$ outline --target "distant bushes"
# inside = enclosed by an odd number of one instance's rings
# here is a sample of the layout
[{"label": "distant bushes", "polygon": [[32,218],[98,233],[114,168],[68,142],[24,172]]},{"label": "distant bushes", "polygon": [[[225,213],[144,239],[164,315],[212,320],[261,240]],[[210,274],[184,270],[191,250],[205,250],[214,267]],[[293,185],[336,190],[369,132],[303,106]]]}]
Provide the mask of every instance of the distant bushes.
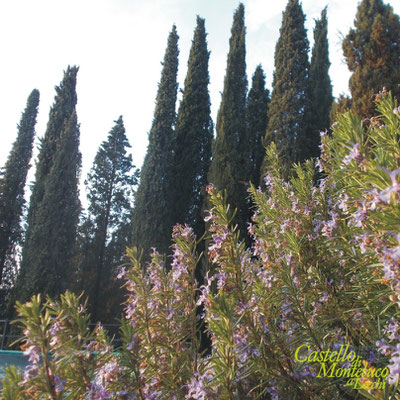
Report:
[{"label": "distant bushes", "polygon": [[[206,215],[210,240],[207,255],[213,266],[200,290],[196,288],[194,272],[200,256],[196,252],[196,239],[188,226],[175,226],[173,233],[173,256],[170,272],[165,269],[163,258],[154,250],[150,265],[143,266],[135,249],[127,250],[132,265],[120,269],[128,292],[121,332],[123,343],[118,349],[112,347],[100,325],[91,333],[88,318],[75,295],[67,292],[57,301],[34,298],[28,303],[17,305],[26,338],[23,347],[30,360],[29,367],[21,374],[10,367],[3,383],[2,399],[309,399],[353,399],[360,395],[370,399],[389,399],[396,394],[400,368],[400,351],[398,319],[400,299],[399,263],[400,259],[400,184],[397,177],[400,172],[400,110],[390,95],[378,94],[376,102],[381,117],[363,121],[349,113],[339,116],[331,135],[323,133],[318,174],[311,161],[296,166],[294,177],[287,183],[280,178],[278,154],[273,144],[267,149],[268,163],[265,192],[252,187],[250,191],[256,208],[249,230],[253,240],[253,247],[247,250],[232,222],[232,213],[221,194],[208,185],[212,208]],[[212,352],[206,356],[199,353],[197,307],[204,305],[204,319],[212,344]]]}]

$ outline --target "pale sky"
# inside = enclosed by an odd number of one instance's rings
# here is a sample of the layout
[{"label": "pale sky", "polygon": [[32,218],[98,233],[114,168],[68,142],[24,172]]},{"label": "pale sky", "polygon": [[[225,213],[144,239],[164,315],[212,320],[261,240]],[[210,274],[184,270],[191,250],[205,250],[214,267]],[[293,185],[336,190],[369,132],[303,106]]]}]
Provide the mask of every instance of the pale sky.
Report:
[{"label": "pale sky", "polygon": [[[16,126],[26,105],[27,97],[35,87],[40,91],[39,115],[36,129],[37,137],[42,137],[45,131],[50,107],[53,103],[55,94],[54,86],[59,84],[68,65],[79,65],[77,91],[78,99],[77,110],[81,136],[81,149],[83,159],[82,182],[85,178],[100,144],[106,138],[116,119],[122,114],[136,166],[140,167],[146,151],[148,132],[152,123],[155,100],[167,38],[174,22],[178,28],[180,53],[178,80],[182,89],[187,68],[187,61],[197,14],[204,18],[208,35],[208,48],[211,52],[209,68],[212,117],[215,123],[223,86],[233,13],[240,1],[233,0],[0,0],[0,44],[2,60],[0,67],[0,104],[1,126],[0,167],[4,164],[17,133]],[[256,65],[261,63],[266,73],[267,85],[271,90],[274,62],[274,50],[287,0],[245,0],[246,45],[247,54],[246,59],[249,85]],[[348,91],[349,72],[344,62],[341,47],[341,33],[346,35],[355,18],[358,0],[302,0],[311,48],[313,41],[314,18],[319,18],[321,10],[328,4],[328,31],[331,66],[330,73],[335,96]],[[390,1],[396,13],[400,15],[400,1]]]}]

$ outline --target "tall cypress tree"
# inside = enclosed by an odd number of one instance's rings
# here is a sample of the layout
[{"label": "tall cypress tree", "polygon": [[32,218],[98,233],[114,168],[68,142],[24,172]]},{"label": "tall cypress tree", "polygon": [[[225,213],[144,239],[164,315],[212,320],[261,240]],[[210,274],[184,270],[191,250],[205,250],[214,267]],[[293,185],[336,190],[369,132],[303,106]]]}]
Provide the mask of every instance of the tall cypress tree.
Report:
[{"label": "tall cypress tree", "polygon": [[186,223],[192,227],[197,235],[201,236],[204,231],[204,224],[201,214],[205,187],[207,183],[207,174],[211,160],[211,148],[213,136],[212,134],[213,126],[210,114],[210,101],[208,89],[209,79],[208,67],[209,55],[207,48],[206,36],[204,19],[197,17],[197,24],[190,52],[184,90],[178,113],[176,128],[175,161],[175,187],[180,189],[174,190],[175,198],[174,202],[175,208],[175,222]]},{"label": "tall cypress tree", "polygon": [[135,204],[132,221],[132,241],[134,245],[143,250],[147,259],[150,247],[155,247],[161,253],[168,253],[171,242],[171,230],[174,222],[173,192],[177,189],[173,187],[173,163],[174,159],[173,148],[175,138],[173,129],[176,117],[175,109],[177,96],[178,44],[178,37],[175,24],[168,38],[168,43],[164,59],[162,72],[157,95],[154,117],[149,136],[149,142],[141,173],[140,183],[135,196]]},{"label": "tall cypress tree", "polygon": [[364,0],[359,4],[354,26],[344,40],[342,45],[345,58],[349,69],[352,73],[349,84],[352,100],[352,110],[361,117],[369,117],[375,115],[375,106],[372,100],[374,94],[379,92],[384,86],[400,100],[400,21],[390,5],[385,5],[382,0]]},{"label": "tall cypress tree", "polygon": [[310,72],[310,86],[312,123],[308,138],[309,140],[309,156],[316,157],[319,155],[320,131],[324,131],[329,128],[329,117],[333,101],[331,81],[329,75],[329,68],[330,66],[327,33],[327,25],[326,8],[322,10],[320,19],[315,21],[314,36],[314,44],[312,52]]},{"label": "tall cypress tree", "polygon": [[250,174],[249,179],[256,185],[258,185],[260,181],[260,173],[262,162],[264,157],[265,151],[262,141],[266,131],[268,123],[268,118],[267,113],[270,100],[269,95],[269,90],[265,86],[265,75],[261,65],[258,64],[252,78],[252,86],[248,94],[246,115],[249,149]]},{"label": "tall cypress tree", "polygon": [[116,267],[122,262],[126,247],[129,243],[129,239],[131,223],[131,211],[133,188],[137,183],[138,171],[133,164],[131,155],[127,155],[127,149],[131,147],[126,136],[122,117],[119,117],[109,134],[107,140],[102,143],[96,155],[93,166],[85,183],[88,190],[88,214],[83,223],[83,231],[87,232],[84,238],[78,267],[79,289],[85,290],[89,298],[89,307],[93,320],[110,321],[115,310],[116,301],[123,300],[119,286],[115,281]]},{"label": "tall cypress tree", "polygon": [[14,297],[23,301],[35,293],[42,293],[55,296],[69,287],[72,276],[72,262],[74,250],[77,224],[80,211],[80,204],[78,196],[78,180],[80,171],[81,157],[79,150],[79,130],[75,108],[77,99],[75,87],[78,67],[68,67],[60,86],[56,88],[56,94],[55,101],[50,111],[49,120],[45,134],[41,143],[36,172],[35,181],[32,191],[28,213],[26,238],[22,253],[22,261]]},{"label": "tall cypress tree", "polygon": [[301,161],[309,155],[307,134],[309,127],[309,109],[310,105],[309,94],[309,71],[310,67],[308,59],[309,43],[304,25],[305,17],[301,6],[297,0],[289,0],[283,16],[280,34],[275,51],[275,69],[273,77],[273,90],[268,114],[269,120],[266,138],[266,144],[275,141],[283,165],[287,167],[286,173],[293,162]]},{"label": "tall cypress tree", "polygon": [[221,103],[218,113],[216,129],[217,133],[213,148],[213,157],[209,171],[208,180],[215,185],[218,190],[226,190],[228,202],[233,209],[237,209],[236,221],[242,233],[247,231],[246,224],[248,212],[248,206],[245,181],[249,180],[248,169],[243,167],[248,165],[248,150],[245,119],[246,115],[246,105],[247,83],[245,55],[246,55],[245,42],[244,5],[240,4],[234,14],[227,64]]},{"label": "tall cypress tree", "polygon": [[28,171],[30,167],[35,129],[36,120],[39,102],[39,91],[35,88],[28,98],[26,108],[22,115],[18,129],[18,134],[1,175],[0,182],[0,284],[3,284],[3,272],[6,268],[6,264],[12,261],[13,254],[16,246],[21,244],[22,230],[20,224],[25,202],[24,197],[24,190]]}]

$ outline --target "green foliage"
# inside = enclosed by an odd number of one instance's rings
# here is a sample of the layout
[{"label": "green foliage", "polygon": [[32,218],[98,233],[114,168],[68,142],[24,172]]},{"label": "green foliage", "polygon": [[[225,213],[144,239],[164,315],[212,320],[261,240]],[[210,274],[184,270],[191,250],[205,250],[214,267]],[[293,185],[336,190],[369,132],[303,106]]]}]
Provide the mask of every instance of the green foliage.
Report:
[{"label": "green foliage", "polygon": [[197,236],[201,236],[204,232],[204,223],[201,213],[207,180],[207,175],[211,160],[211,150],[213,125],[210,114],[210,101],[208,89],[209,79],[208,67],[209,55],[207,47],[204,19],[198,18],[188,62],[188,68],[182,100],[178,112],[176,128],[176,141],[174,147],[175,158],[174,189],[172,190],[174,195],[175,222],[192,226]]},{"label": "green foliage", "polygon": [[[0,177],[0,224],[1,228],[0,235],[0,283],[4,288],[12,284],[14,271],[12,267],[14,263],[15,251],[16,247],[21,244],[22,237],[21,220],[25,204],[24,195],[25,183],[31,160],[36,120],[39,102],[39,91],[34,89],[28,98],[26,107],[21,117],[20,123],[18,127],[18,135],[16,140],[9,155]],[[0,297],[0,305],[5,300]]]},{"label": "green foliage", "polygon": [[304,26],[305,17],[301,6],[297,0],[289,0],[285,12],[284,10],[280,34],[275,51],[275,69],[273,79],[273,89],[268,114],[269,120],[266,138],[266,145],[272,142],[276,143],[279,155],[283,162],[282,166],[287,170],[293,162],[301,161],[309,157],[308,142],[309,126],[310,122],[308,113],[310,108],[309,81],[309,73],[310,65],[308,59],[309,44]]},{"label": "green foliage", "polygon": [[208,181],[213,183],[219,190],[226,190],[229,203],[238,210],[236,221],[239,225],[242,233],[246,232],[246,227],[248,208],[248,203],[246,199],[246,183],[251,178],[248,169],[248,140],[245,123],[247,82],[245,56],[246,55],[245,44],[244,7],[241,3],[235,12],[231,31],[230,48],[228,55],[226,72],[220,108],[218,112],[216,130],[217,134],[213,148],[213,157],[208,176]]},{"label": "green foliage", "polygon": [[28,212],[26,238],[22,253],[22,259],[20,272],[12,300],[19,299],[24,301],[35,293],[42,293],[55,295],[64,291],[70,284],[72,277],[73,267],[72,263],[78,219],[80,211],[80,204],[78,196],[78,183],[81,161],[81,156],[78,148],[79,144],[79,130],[75,108],[76,102],[76,94],[75,90],[78,67],[68,67],[61,84],[56,89],[56,95],[54,104],[51,110],[46,132],[41,143],[35,178]]},{"label": "green foliage", "polygon": [[346,113],[344,112],[350,111],[352,102],[352,100],[350,96],[344,94],[340,94],[338,98],[333,102],[332,107],[330,113],[330,123],[333,124],[336,120],[339,114]]},{"label": "green foliage", "polygon": [[270,100],[269,95],[269,90],[265,88],[265,76],[261,65],[258,64],[252,78],[252,86],[248,94],[247,100],[246,115],[247,132],[249,151],[250,173],[249,180],[257,185],[260,181],[261,166],[265,155],[265,149],[262,143],[267,128],[268,120],[267,111],[268,113],[268,105]]},{"label": "green foliage", "polygon": [[173,206],[173,170],[173,156],[174,158],[173,147],[175,140],[173,129],[175,122],[175,107],[177,94],[178,46],[177,47],[178,37],[175,24],[169,36],[157,96],[153,123],[149,135],[149,144],[141,172],[140,183],[135,196],[135,204],[132,221],[132,243],[143,250],[147,259],[151,247],[155,246],[164,253],[168,253],[168,249],[170,245],[170,233],[174,223]]},{"label": "green foliage", "polygon": [[319,155],[319,149],[320,139],[319,132],[329,129],[330,123],[330,113],[333,101],[331,81],[329,75],[329,68],[330,66],[327,33],[327,28],[326,7],[321,13],[321,18],[315,21],[314,36],[314,44],[312,52],[309,80],[310,78],[310,89],[312,117],[312,132],[308,135],[309,145],[309,156],[315,157]]},{"label": "green foliage", "polygon": [[122,263],[125,250],[129,243],[129,237],[131,225],[131,211],[133,191],[138,179],[138,172],[133,164],[131,155],[127,155],[127,149],[131,147],[126,136],[122,117],[119,117],[109,134],[107,140],[102,143],[96,155],[93,166],[85,182],[88,192],[88,212],[82,222],[80,233],[77,272],[77,283],[79,291],[85,290],[89,298],[89,306],[94,322],[98,320],[112,322],[118,314],[119,306],[123,299],[122,293],[116,280],[116,266]]},{"label": "green foliage", "polygon": [[393,96],[400,97],[400,89],[399,85],[400,79],[400,20],[389,4],[384,4],[382,0],[364,0],[359,4],[354,26],[344,39],[342,45],[345,58],[349,69],[352,73],[349,84],[352,100],[352,111],[362,118],[369,118],[375,114],[375,108],[371,100],[374,94],[379,92],[384,87],[393,91]]}]

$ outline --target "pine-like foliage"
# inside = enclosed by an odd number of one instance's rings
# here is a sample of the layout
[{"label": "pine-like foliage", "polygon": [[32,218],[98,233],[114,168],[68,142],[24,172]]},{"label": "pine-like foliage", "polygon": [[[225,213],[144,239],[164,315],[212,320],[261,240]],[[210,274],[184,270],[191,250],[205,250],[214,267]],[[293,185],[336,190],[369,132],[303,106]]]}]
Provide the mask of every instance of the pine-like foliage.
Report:
[{"label": "pine-like foliage", "polygon": [[56,95],[54,104],[50,111],[49,120],[46,131],[41,143],[35,178],[28,212],[26,238],[22,253],[22,259],[20,273],[16,287],[15,295],[17,299],[25,300],[35,293],[43,293],[55,296],[70,286],[72,275],[72,264],[78,219],[80,211],[80,204],[78,196],[78,183],[81,161],[81,155],[79,151],[79,130],[75,108],[77,99],[75,87],[78,67],[68,67],[60,86],[56,88]]},{"label": "pine-like foliage", "polygon": [[339,114],[343,114],[351,109],[352,101],[351,97],[342,93],[339,96],[332,104],[332,107],[330,113],[330,123],[332,124],[336,121]]},{"label": "pine-like foliage", "polygon": [[20,223],[25,203],[24,196],[24,190],[28,171],[30,167],[35,129],[36,120],[39,102],[39,91],[34,89],[28,98],[25,110],[22,114],[20,123],[18,127],[18,134],[1,175],[0,180],[0,285],[4,283],[3,276],[7,268],[9,262],[13,263],[12,259],[15,251],[15,247],[21,244],[22,232]]},{"label": "pine-like foliage", "polygon": [[252,78],[252,86],[248,94],[246,115],[249,150],[250,173],[249,180],[256,185],[258,185],[260,181],[260,173],[265,151],[262,141],[266,131],[268,123],[268,107],[270,100],[269,91],[265,86],[265,75],[261,65],[258,64]]},{"label": "pine-like foliage", "polygon": [[141,172],[140,183],[135,198],[135,205],[132,222],[132,244],[143,250],[146,258],[151,247],[155,247],[160,253],[168,253],[171,242],[170,235],[174,222],[173,209],[173,193],[176,189],[173,185],[173,163],[174,159],[173,148],[175,138],[173,128],[176,117],[175,109],[177,94],[178,46],[178,37],[175,24],[168,38],[168,43],[164,59],[162,72],[157,95],[154,117],[149,136],[149,144]]},{"label": "pine-like foliage", "polygon": [[375,106],[372,100],[374,94],[379,92],[384,86],[400,99],[400,21],[390,5],[385,5],[382,0],[363,0],[359,5],[354,25],[342,43],[344,55],[349,69],[352,73],[349,84],[352,100],[352,111],[363,118],[375,115]]},{"label": "pine-like foliage", "polygon": [[320,19],[315,21],[314,36],[314,44],[312,52],[310,72],[311,119],[312,123],[308,137],[309,141],[309,157],[315,157],[319,156],[320,151],[319,147],[320,143],[320,131],[324,131],[328,129],[330,125],[330,121],[329,117],[333,101],[331,81],[329,75],[329,69],[330,65],[327,32],[327,15],[326,8],[322,10]]},{"label": "pine-like foliage", "polygon": [[217,117],[216,132],[217,133],[213,148],[213,157],[209,171],[208,178],[209,182],[214,184],[218,190],[226,190],[228,202],[232,208],[237,209],[236,221],[242,233],[246,231],[246,223],[248,211],[248,203],[246,199],[247,182],[249,178],[248,163],[248,147],[246,131],[246,99],[247,89],[245,37],[244,12],[244,7],[241,3],[235,12],[231,31],[230,48],[227,61],[227,65],[221,102]]},{"label": "pine-like foliage", "polygon": [[273,77],[273,90],[268,114],[269,120],[266,138],[266,144],[275,141],[283,167],[289,168],[293,162],[301,161],[309,155],[307,134],[309,130],[309,70],[310,66],[308,61],[309,43],[304,25],[305,17],[301,5],[297,0],[289,0],[283,15],[282,25],[280,29],[280,36],[275,49],[275,69]]},{"label": "pine-like foliage", "polygon": [[93,165],[85,183],[88,191],[88,214],[84,220],[80,231],[86,233],[79,239],[82,244],[78,264],[78,288],[85,291],[89,298],[89,307],[93,320],[110,321],[116,317],[116,310],[123,299],[122,293],[119,289],[120,283],[115,281],[116,267],[122,262],[126,247],[129,243],[129,238],[131,223],[131,211],[133,188],[137,183],[138,171],[133,164],[131,155],[127,153],[127,149],[131,147],[126,136],[122,117],[119,117],[109,134],[107,140],[102,143],[96,155]]},{"label": "pine-like foliage", "polygon": [[207,174],[211,160],[211,148],[213,137],[213,125],[210,114],[210,101],[208,89],[209,79],[208,65],[209,57],[207,46],[204,19],[197,17],[197,23],[188,62],[188,68],[182,100],[179,108],[176,127],[175,162],[175,187],[180,189],[174,189],[175,221],[192,227],[199,238],[204,232],[204,224],[201,212],[207,179]]}]

